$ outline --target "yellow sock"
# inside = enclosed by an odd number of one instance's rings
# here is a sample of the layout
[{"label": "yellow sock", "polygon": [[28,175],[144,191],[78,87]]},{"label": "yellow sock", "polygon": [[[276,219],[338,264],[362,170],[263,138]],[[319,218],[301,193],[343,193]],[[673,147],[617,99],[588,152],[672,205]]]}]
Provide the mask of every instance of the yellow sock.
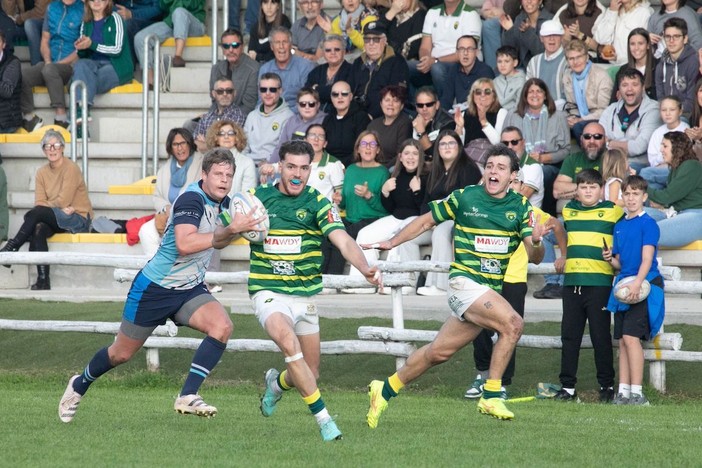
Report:
[{"label": "yellow sock", "polygon": [[394,391],[396,395],[405,385],[399,378],[397,374],[397,373],[394,374],[388,378],[388,382],[393,391]]},{"label": "yellow sock", "polygon": [[485,382],[484,386],[484,390],[490,392],[500,392],[501,390],[502,385],[501,383],[501,379],[487,379]]},{"label": "yellow sock", "polygon": [[286,373],[287,375],[287,370],[283,370],[280,374],[278,379],[278,383],[282,390],[286,391],[290,389],[291,387],[286,383],[285,379]]}]

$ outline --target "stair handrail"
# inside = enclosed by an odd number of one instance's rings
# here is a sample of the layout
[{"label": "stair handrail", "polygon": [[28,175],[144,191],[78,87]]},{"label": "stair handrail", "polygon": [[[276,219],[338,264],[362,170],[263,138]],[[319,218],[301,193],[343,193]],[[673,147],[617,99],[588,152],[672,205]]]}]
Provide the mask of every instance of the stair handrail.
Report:
[{"label": "stair handrail", "polygon": [[89,120],[88,107],[87,84],[81,80],[76,80],[71,83],[69,90],[70,108],[71,158],[73,162],[77,162],[77,114],[76,97],[78,88],[81,88],[81,127],[82,143],[81,147],[82,151],[81,155],[82,159],[82,170],[85,183],[87,190],[89,186],[88,167],[88,118]]},{"label": "stair handrail", "polygon": [[[153,174],[156,174],[158,167],[160,100],[160,84],[161,80],[160,71],[160,40],[156,34],[149,34],[146,38],[144,44],[144,63],[148,65],[143,69],[142,74],[143,91],[142,92],[142,135],[141,158],[141,179],[147,177],[148,144],[148,113],[149,107],[148,64],[151,63],[153,74],[153,106],[152,121],[153,137],[152,141],[153,149]],[[149,57],[150,45],[153,41],[153,52],[151,56],[151,62],[149,62]]]}]

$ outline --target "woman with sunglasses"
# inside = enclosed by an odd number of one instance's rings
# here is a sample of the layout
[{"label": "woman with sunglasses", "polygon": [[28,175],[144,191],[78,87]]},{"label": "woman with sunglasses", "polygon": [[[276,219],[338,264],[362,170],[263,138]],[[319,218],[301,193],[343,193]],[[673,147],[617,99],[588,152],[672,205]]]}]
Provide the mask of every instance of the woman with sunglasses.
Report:
[{"label": "woman with sunglasses", "polygon": [[345,60],[345,43],[343,37],[339,35],[330,34],[325,37],[320,46],[325,62],[315,67],[308,75],[305,87],[314,89],[319,93],[321,106],[322,111],[329,112],[332,108],[331,90],[334,83],[341,81],[350,82],[352,73],[352,67],[351,63]]},{"label": "woman with sunglasses", "polygon": [[253,59],[260,63],[264,63],[274,58],[269,41],[269,34],[272,28],[276,26],[283,26],[289,29],[291,25],[289,18],[283,13],[282,9],[281,0],[261,0],[257,25],[250,34],[248,49],[248,55]]},{"label": "woman with sunglasses", "polygon": [[202,155],[196,152],[195,142],[191,133],[184,128],[172,128],[167,137],[165,147],[168,158],[162,166],[158,169],[153,197],[155,212],[155,217],[141,226],[139,230],[139,240],[145,255],[150,258],[156,253],[168,220],[172,204],[180,193],[190,184],[200,179],[202,170]]},{"label": "woman with sunglasses", "polygon": [[[384,183],[389,177],[389,172],[380,162],[382,155],[378,136],[376,132],[367,130],[360,133],[354,145],[354,164],[347,167],[341,193],[334,193],[333,198],[334,202],[338,204],[339,208],[346,210],[344,224],[349,235],[355,240],[361,229],[388,214],[381,202],[381,191]],[[328,274],[343,274],[346,261],[337,248],[333,244],[329,255],[324,255],[323,273]]]},{"label": "woman with sunglasses", "polygon": [[[29,251],[48,252],[47,239],[56,233],[68,232],[75,233],[88,232],[93,214],[92,207],[81,171],[77,164],[64,156],[65,141],[61,133],[54,130],[47,130],[41,141],[41,147],[48,162],[37,170],[35,181],[35,206],[25,214],[23,223],[14,238],[7,241],[0,252],[17,252],[24,243],[29,241]],[[37,282],[31,286],[31,290],[50,290],[50,265],[37,265]]]},{"label": "woman with sunglasses", "polygon": [[219,147],[228,149],[234,157],[235,163],[235,171],[232,183],[232,187],[229,193],[231,197],[234,193],[246,191],[257,186],[256,175],[256,168],[252,159],[241,153],[247,147],[247,138],[242,128],[232,121],[227,120],[223,120],[214,123],[208,130],[206,136],[207,150]]},{"label": "woman with sunglasses", "polygon": [[389,85],[380,90],[382,116],[372,120],[366,129],[376,131],[380,138],[380,144],[384,157],[380,162],[390,170],[395,166],[398,149],[400,144],[412,135],[412,121],[408,115],[403,112],[407,96],[407,88],[403,86],[393,85]]}]

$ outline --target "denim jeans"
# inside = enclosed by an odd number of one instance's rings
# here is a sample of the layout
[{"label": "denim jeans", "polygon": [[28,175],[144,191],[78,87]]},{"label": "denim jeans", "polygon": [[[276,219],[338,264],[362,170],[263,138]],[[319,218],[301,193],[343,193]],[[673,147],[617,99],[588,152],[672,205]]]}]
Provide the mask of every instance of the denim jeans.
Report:
[{"label": "denim jeans", "polygon": [[657,190],[664,189],[667,185],[668,177],[670,170],[668,167],[646,167],[642,168],[640,172],[640,176],[644,178],[648,182],[649,188]]},{"label": "denim jeans", "polygon": [[260,9],[260,0],[247,0],[247,7],[244,18],[245,29],[244,34],[250,34],[257,26],[258,20],[258,16]]},{"label": "denim jeans", "polygon": [[240,18],[241,0],[228,0],[228,28],[232,28],[240,30]]},{"label": "denim jeans", "polygon": [[27,19],[24,24],[24,31],[29,45],[30,61],[32,66],[43,60],[42,59],[40,48],[43,20],[37,19]]},{"label": "denim jeans", "polygon": [[171,28],[164,22],[155,23],[138,32],[134,39],[135,51],[142,70],[147,66],[151,66],[151,61],[148,65],[144,63],[144,46],[147,36],[151,34],[155,34],[161,43],[171,37],[178,39],[187,39],[187,37],[204,35],[205,31],[205,25],[192,15],[189,11],[181,7],[177,7],[172,14],[173,28]]},{"label": "denim jeans", "polygon": [[[542,262],[545,263],[554,263],[556,259],[555,248],[554,248],[557,244],[556,238],[553,232],[550,232],[542,238],[544,247],[544,256]],[[556,284],[563,287],[564,275],[556,274],[551,275],[545,275],[544,278],[546,284]],[[561,255],[565,255],[565,252],[561,252]]]},{"label": "denim jeans", "polygon": [[660,229],[659,247],[682,247],[694,241],[702,239],[702,209],[690,209],[679,211],[677,215],[671,218],[667,218],[664,212],[656,208],[644,207],[645,211],[656,221]]},{"label": "denim jeans", "polygon": [[82,80],[86,84],[88,99],[88,105],[93,106],[95,95],[106,93],[119,85],[119,78],[113,66],[110,61],[100,61],[89,59],[79,59],[74,66],[72,81]]},{"label": "denim jeans", "polygon": [[498,18],[491,18],[483,21],[482,30],[482,37],[481,37],[483,53],[483,60],[485,64],[489,66],[497,73],[496,60],[496,52],[501,46],[501,35],[502,29]]}]

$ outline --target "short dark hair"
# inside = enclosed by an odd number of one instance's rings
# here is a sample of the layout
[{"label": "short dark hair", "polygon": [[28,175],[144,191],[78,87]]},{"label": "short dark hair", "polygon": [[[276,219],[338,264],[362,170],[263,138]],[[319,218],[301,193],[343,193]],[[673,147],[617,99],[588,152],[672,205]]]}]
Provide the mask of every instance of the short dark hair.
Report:
[{"label": "short dark hair", "polygon": [[282,86],[282,80],[280,76],[276,73],[271,72],[267,72],[262,74],[258,81],[259,86],[263,80],[276,80],[281,88]]},{"label": "short dark hair", "polygon": [[491,157],[502,156],[507,156],[510,160],[510,172],[519,172],[519,158],[513,150],[504,145],[500,143],[501,144],[493,145],[488,149],[486,156],[486,165]]},{"label": "short dark hair", "polygon": [[421,94],[425,94],[431,96],[434,100],[438,101],[438,95],[435,90],[432,86],[421,86],[416,92],[415,97],[415,101],[417,96]]},{"label": "short dark hair", "polygon": [[241,40],[243,40],[243,36],[242,32],[238,29],[230,27],[222,32],[221,37],[220,35],[220,39],[221,41],[224,37],[233,35],[237,36]]},{"label": "short dark hair", "polygon": [[673,17],[666,20],[664,24],[663,31],[669,27],[678,29],[682,32],[683,36],[688,36],[688,27],[685,19],[677,17]]},{"label": "short dark hair", "polygon": [[480,46],[479,45],[479,41],[475,36],[471,35],[463,35],[459,37],[456,42],[456,47],[458,43],[458,42],[464,39],[469,39],[473,40],[476,47]]},{"label": "short dark hair", "polygon": [[618,80],[618,85],[621,86],[621,81],[625,78],[634,79],[638,79],[643,86],[644,82],[644,77],[642,73],[637,69],[633,67],[625,66],[627,67],[622,68],[618,74],[619,75]]},{"label": "short dark hair", "polygon": [[640,190],[646,193],[648,186],[648,182],[642,177],[638,175],[631,175],[625,178],[621,185],[621,191],[624,192],[629,188],[633,190]]},{"label": "short dark hair", "polygon": [[584,169],[577,174],[575,179],[576,185],[585,184],[596,184],[601,187],[605,184],[604,183],[601,173],[595,169]]},{"label": "short dark hair", "polygon": [[387,85],[380,90],[380,96],[381,100],[385,98],[388,94],[392,97],[397,99],[404,105],[407,99],[407,87],[399,85]]},{"label": "short dark hair", "polygon": [[195,152],[196,148],[193,135],[190,131],[185,128],[174,128],[170,130],[166,140],[166,154],[172,157],[173,153],[173,142],[176,136],[180,135],[184,139],[188,145],[190,154],[188,155],[191,156]]},{"label": "short dark hair", "polygon": [[308,155],[310,159],[310,163],[314,159],[314,150],[310,143],[306,141],[302,140],[291,140],[281,145],[279,152],[279,160],[284,162],[286,155]]},{"label": "short dark hair", "polygon": [[233,154],[228,149],[221,147],[216,147],[206,152],[203,159],[202,166],[202,172],[209,173],[212,167],[212,166],[224,163],[231,165],[235,172],[236,170],[236,166]]},{"label": "short dark hair", "polygon": [[502,55],[505,55],[511,57],[512,59],[519,60],[519,53],[517,49],[515,47],[506,45],[508,46],[503,46],[497,49],[496,53],[496,57],[498,57]]},{"label": "short dark hair", "polygon": [[508,126],[504,128],[503,128],[500,133],[501,135],[508,132],[517,132],[520,138],[523,138],[523,133],[521,129],[515,126]]}]

